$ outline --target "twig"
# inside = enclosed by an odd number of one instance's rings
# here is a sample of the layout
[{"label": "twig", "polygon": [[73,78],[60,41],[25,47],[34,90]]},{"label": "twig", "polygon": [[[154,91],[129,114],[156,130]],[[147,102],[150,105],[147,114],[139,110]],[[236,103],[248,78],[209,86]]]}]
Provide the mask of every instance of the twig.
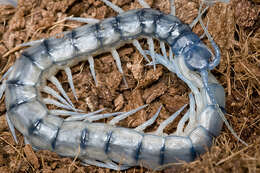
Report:
[{"label": "twig", "polygon": [[231,155],[221,160],[216,164],[217,166],[229,160],[238,155],[246,150],[250,147],[254,145],[252,144],[239,151],[235,153],[234,153]]}]

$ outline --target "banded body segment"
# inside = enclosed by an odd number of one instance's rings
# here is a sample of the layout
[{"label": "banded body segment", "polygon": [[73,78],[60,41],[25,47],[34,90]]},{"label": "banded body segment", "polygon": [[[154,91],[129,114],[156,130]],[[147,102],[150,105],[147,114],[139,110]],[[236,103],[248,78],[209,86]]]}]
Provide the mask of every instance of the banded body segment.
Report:
[{"label": "banded body segment", "polygon": [[155,36],[153,35],[156,30],[156,25],[155,20],[156,16],[158,16],[162,14],[158,11],[157,11],[150,9],[142,9],[138,11],[137,14],[139,18],[140,23],[142,28],[142,31],[145,35],[150,36]]},{"label": "banded body segment", "polygon": [[145,133],[142,142],[142,144],[140,150],[138,160],[139,160],[139,164],[149,168],[154,169],[164,164],[164,157],[166,151],[165,150],[165,138],[161,136],[146,134]]},{"label": "banded body segment", "polygon": [[112,132],[107,151],[109,158],[115,162],[120,163],[124,163],[124,164],[132,166],[137,165],[139,156],[142,143],[143,135],[143,134],[137,132],[131,129],[123,128],[117,128]]},{"label": "banded body segment", "polygon": [[[167,43],[172,47],[172,51],[177,54],[179,54],[180,50],[179,49],[183,47],[176,46],[179,44],[176,45],[176,41],[177,43],[178,39],[180,39],[185,35],[191,34],[192,33],[191,29],[188,25],[184,24],[180,23],[182,24],[177,24],[170,32],[170,34],[168,38],[167,39]],[[194,37],[197,37],[197,40],[199,40],[199,37],[198,36],[194,34]],[[189,37],[188,38],[189,40]]]},{"label": "banded body segment", "polygon": [[109,134],[113,131],[114,127],[105,124],[99,123],[85,123],[85,125],[86,125],[81,133],[81,145],[80,158],[88,158],[94,160],[99,160],[104,161],[109,160],[109,158],[106,151],[109,144],[111,135]]},{"label": "banded body segment", "polygon": [[191,141],[188,137],[174,136],[167,136],[169,137],[165,137],[165,145],[164,164],[173,163],[184,161],[189,162],[194,160],[195,158],[195,152]]},{"label": "banded body segment", "polygon": [[59,134],[57,135],[55,147],[55,152],[63,156],[68,156],[72,157],[75,156],[75,153],[83,152],[83,150],[84,149],[80,148],[81,144],[81,134],[84,128],[86,128],[86,123],[85,123],[81,121],[76,121],[72,122],[64,122],[60,128],[59,130]]},{"label": "banded body segment", "polygon": [[162,40],[167,40],[170,35],[171,37],[171,32],[176,29],[179,25],[183,25],[179,19],[173,16],[169,15],[163,15],[161,14],[157,16],[156,19],[155,23],[156,25],[155,35]]},{"label": "banded body segment", "polygon": [[6,88],[5,94],[6,100],[5,98],[5,102],[7,109],[8,110],[12,109],[12,108],[17,106],[22,103],[27,102],[37,97],[37,92],[35,87],[34,86],[26,85],[22,85],[8,84]]},{"label": "banded body segment", "polygon": [[217,136],[218,136],[222,128],[223,122],[220,115],[219,114],[215,106],[214,105],[210,105],[205,108],[198,118],[198,125],[200,125],[210,132],[210,134],[211,134],[216,137]]},{"label": "banded body segment", "polygon": [[76,55],[74,56],[86,55],[90,54],[96,51],[101,48],[102,43],[101,42],[100,36],[98,34],[97,26],[100,24],[96,24],[94,25],[85,25],[74,30],[75,33],[74,38],[74,46],[77,47],[78,51]]},{"label": "banded body segment", "polygon": [[198,126],[193,129],[193,131],[189,134],[189,138],[191,139],[194,150],[196,153],[196,155],[199,155],[204,153],[211,147],[212,143],[213,137],[209,132],[209,131],[205,129],[205,128],[201,126]]},{"label": "banded body segment", "polygon": [[40,102],[34,99],[29,101],[21,104],[17,104],[17,105],[12,107],[12,109],[8,110],[8,114],[10,118],[10,119],[14,125],[20,132],[26,136],[30,136],[31,132],[31,127],[33,127],[38,120],[41,119],[47,115],[47,108]]},{"label": "banded body segment", "polygon": [[51,58],[54,63],[59,63],[57,62],[65,61],[70,59],[77,54],[77,47],[74,42],[75,41],[74,36],[75,38],[75,33],[76,32],[72,31],[71,32],[64,34],[64,36],[60,38],[54,38],[46,39],[44,44],[48,47],[48,54]]},{"label": "banded body segment", "polygon": [[139,17],[137,11],[139,10],[133,10],[126,12],[117,16],[116,19],[117,22],[118,20],[118,28],[120,31],[124,40],[136,38],[140,33],[141,35],[142,29],[141,24],[139,20]]},{"label": "banded body segment", "polygon": [[8,79],[7,84],[26,85],[34,86],[35,85],[39,82],[39,79],[42,72],[42,70],[35,64],[33,62],[29,57],[26,57],[22,55],[16,62],[13,68],[13,69],[9,75]]},{"label": "banded body segment", "polygon": [[42,70],[44,70],[50,67],[53,63],[53,61],[49,53],[49,48],[45,39],[41,43],[35,46],[28,48],[23,51],[22,55],[30,58],[34,64],[35,64]]},{"label": "banded body segment", "polygon": [[59,134],[59,131],[63,123],[63,118],[58,117],[53,115],[48,115],[41,118],[39,116],[37,120],[36,117],[34,121],[29,127],[30,134],[28,135],[24,135],[27,137],[28,141],[31,145],[37,149],[45,149],[53,151],[55,151],[57,139]]},{"label": "banded body segment", "polygon": [[100,23],[99,31],[100,37],[102,40],[103,45],[104,47],[109,48],[120,41],[121,37],[121,31],[119,31],[118,24],[116,18],[109,18]]}]

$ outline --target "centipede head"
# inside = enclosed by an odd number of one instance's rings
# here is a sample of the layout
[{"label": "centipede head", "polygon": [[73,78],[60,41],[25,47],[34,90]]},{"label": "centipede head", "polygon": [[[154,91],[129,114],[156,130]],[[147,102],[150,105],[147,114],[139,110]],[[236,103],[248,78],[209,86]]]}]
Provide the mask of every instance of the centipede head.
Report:
[{"label": "centipede head", "polygon": [[187,66],[190,70],[197,71],[201,72],[202,71],[211,69],[210,68],[210,60],[212,56],[212,55],[208,48],[203,44],[195,44],[197,45],[193,45],[184,55],[185,62]]}]

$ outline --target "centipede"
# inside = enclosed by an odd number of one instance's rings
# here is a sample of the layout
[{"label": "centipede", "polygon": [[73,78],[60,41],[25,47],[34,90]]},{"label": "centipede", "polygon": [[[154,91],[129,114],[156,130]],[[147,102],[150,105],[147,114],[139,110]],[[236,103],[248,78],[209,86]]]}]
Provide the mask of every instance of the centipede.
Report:
[{"label": "centipede", "polygon": [[[143,8],[126,11],[106,0],[101,0],[108,6],[120,14],[103,20],[88,18],[72,18],[68,19],[89,23],[70,31],[64,32],[62,37],[45,38],[32,43],[26,44],[32,46],[23,51],[20,57],[6,73],[2,79],[1,92],[5,92],[6,118],[15,141],[18,141],[14,129],[16,129],[24,136],[25,142],[29,144],[36,150],[49,150],[65,157],[76,157],[81,160],[83,164],[107,168],[115,170],[123,170],[140,165],[154,170],[172,163],[191,162],[210,148],[212,144],[212,140],[220,134],[223,124],[227,122],[224,116],[225,104],[225,92],[223,88],[211,72],[220,63],[220,50],[208,32],[201,19],[202,10],[192,24],[184,24],[175,16],[174,1],[170,2],[172,6],[171,13],[167,14],[151,8],[144,0],[138,0]],[[66,73],[70,87],[76,100],[77,96],[73,82],[71,67],[76,65],[83,61],[88,61],[95,85],[99,84],[95,75],[94,56],[107,52],[111,53],[118,69],[122,76],[123,82],[127,87],[127,81],[124,75],[117,49],[127,43],[131,43],[144,58],[148,66],[152,66],[155,70],[158,64],[162,65],[172,73],[176,74],[190,88],[189,101],[189,108],[178,123],[176,131],[171,134],[166,134],[162,131],[188,106],[184,105],[167,119],[161,123],[155,131],[147,133],[143,132],[147,127],[153,124],[160,113],[161,108],[148,120],[135,128],[118,127],[117,123],[149,105],[144,105],[126,112],[102,113],[104,109],[97,110],[89,113],[84,112],[75,107],[55,75],[62,70]],[[213,48],[214,52],[203,43],[198,35],[191,31],[196,22],[200,22]],[[162,54],[155,52],[154,38],[159,41]],[[140,39],[146,39],[148,44],[148,50],[144,50],[139,42]],[[92,122],[109,117],[113,117],[108,123]],[[51,82],[61,94],[46,85],[47,81]],[[47,104],[56,106],[63,109],[49,110]],[[44,98],[40,92],[50,94],[54,98]],[[169,54],[166,53],[166,43],[169,47]]]}]

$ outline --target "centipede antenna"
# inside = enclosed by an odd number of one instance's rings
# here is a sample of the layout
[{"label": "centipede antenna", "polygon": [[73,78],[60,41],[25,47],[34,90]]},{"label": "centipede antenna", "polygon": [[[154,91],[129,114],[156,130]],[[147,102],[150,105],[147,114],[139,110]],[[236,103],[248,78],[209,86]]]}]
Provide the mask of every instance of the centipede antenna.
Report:
[{"label": "centipede antenna", "polygon": [[101,21],[99,19],[91,18],[87,18],[83,17],[85,18],[77,17],[66,17],[65,20],[75,21],[85,23],[91,24],[95,24],[99,22]]},{"label": "centipede antenna", "polygon": [[246,146],[248,146],[248,144],[244,141],[241,139],[240,138],[236,133],[228,122],[219,106],[220,105],[215,105],[217,108],[217,110],[222,119],[229,130],[234,137],[239,141]]},{"label": "centipede antenna", "polygon": [[48,98],[44,98],[43,101],[45,104],[54,105],[60,108],[67,109],[68,110],[72,110],[78,112],[84,112],[82,110],[78,109],[74,109],[71,107],[65,104],[59,102],[53,99]]},{"label": "centipede antenna", "polygon": [[147,37],[148,46],[149,44],[149,49],[151,54],[150,55],[154,64],[153,63],[154,69],[155,70],[156,70],[155,59],[155,53],[153,39],[149,37],[148,39]]},{"label": "centipede antenna", "polygon": [[[200,37],[200,39],[203,39],[205,37],[206,33],[204,32]],[[208,30],[208,27],[209,21],[207,20],[206,30]]]},{"label": "centipede antenna", "polygon": [[100,0],[103,2],[108,6],[114,10],[115,11],[119,13],[123,13],[125,11],[123,9],[116,5],[107,0]]},{"label": "centipede antenna", "polygon": [[73,107],[63,98],[54,90],[51,88],[47,86],[44,86],[43,89],[44,92],[51,95],[52,96],[57,99],[61,102],[69,107],[73,110],[75,111],[76,109]]},{"label": "centipede antenna", "polygon": [[160,46],[163,56],[166,60],[168,59],[167,56],[165,44],[163,41],[160,41]]},{"label": "centipede antenna", "polygon": [[143,131],[144,130],[149,126],[154,123],[158,116],[161,110],[162,106],[162,104],[158,109],[156,113],[151,117],[153,118],[151,118],[139,126],[134,129],[134,130],[139,131]]},{"label": "centipede antenna", "polygon": [[190,28],[193,28],[198,22],[201,17],[206,11],[209,7],[208,6],[204,8],[202,12],[201,11],[202,5],[200,5],[198,15],[193,21],[190,25],[189,23]]},{"label": "centipede antenna", "polygon": [[174,0],[170,0],[171,12],[170,14],[174,16],[176,16],[176,11],[175,7]]},{"label": "centipede antenna", "polygon": [[236,139],[245,145],[248,146],[248,144],[241,139],[240,138],[236,133],[228,122],[226,118],[225,117],[225,116],[217,103],[215,99],[215,95],[213,94],[211,89],[209,88],[208,83],[208,73],[205,69],[204,71],[201,71],[200,74],[201,74],[204,85],[205,88],[213,104],[216,108],[220,116],[231,133]]},{"label": "centipede antenna", "polygon": [[84,120],[89,117],[94,116],[95,116],[99,113],[105,110],[107,108],[104,108],[100,109],[96,111],[88,113],[73,113],[73,116],[71,116],[65,119],[65,121],[71,121],[80,120]]},{"label": "centipede antenna", "polygon": [[66,67],[65,70],[66,76],[67,74],[69,84],[71,89],[72,89],[72,92],[77,102],[78,100],[75,89],[73,81],[71,69],[68,67]]},{"label": "centipede antenna", "polygon": [[168,118],[160,124],[160,125],[154,133],[154,134],[158,135],[162,135],[163,134],[163,130],[167,125],[173,121],[174,121],[174,120],[184,109],[187,105],[186,103],[183,107],[182,107]]},{"label": "centipede antenna", "polygon": [[124,113],[112,119],[108,124],[113,125],[114,125],[120,121],[135,113],[144,108],[148,106],[147,104],[142,106],[141,106],[137,108]]},{"label": "centipede antenna", "polygon": [[17,144],[18,144],[17,135],[16,137],[15,129],[11,121],[10,120],[9,115],[8,117],[8,113],[5,114],[9,129],[10,129],[12,135],[14,140],[16,143]]},{"label": "centipede antenna", "polygon": [[215,52],[214,58],[212,62],[210,62],[209,66],[209,70],[212,70],[213,69],[219,64],[220,60],[220,50],[216,43],[215,43],[213,39],[209,33],[203,22],[201,18],[199,18],[199,21],[204,31],[204,32],[208,38],[209,42],[210,41],[213,48]]},{"label": "centipede antenna", "polygon": [[195,101],[193,96],[191,92],[189,95],[190,104],[190,108],[189,109],[181,119],[178,124],[177,126],[176,135],[180,136],[183,135],[184,126],[186,122],[190,117],[191,116],[195,116]]},{"label": "centipede antenna", "polygon": [[68,101],[71,106],[75,109],[75,108],[72,102],[66,93],[61,84],[55,76],[51,76],[49,80],[54,84],[61,93],[64,98]]},{"label": "centipede antenna", "polygon": [[116,62],[117,67],[119,71],[122,75],[123,77],[123,81],[127,88],[128,88],[128,85],[125,77],[124,74],[122,67],[120,58],[118,53],[116,49],[114,48],[112,48],[111,51],[111,53],[113,57]]},{"label": "centipede antenna", "polygon": [[133,44],[137,49],[140,53],[145,59],[147,62],[151,62],[150,61],[146,55],[138,40],[134,39],[133,42]]},{"label": "centipede antenna", "polygon": [[149,4],[143,0],[138,0],[139,4],[144,8],[151,8]]},{"label": "centipede antenna", "polygon": [[89,56],[88,59],[90,70],[92,76],[94,80],[96,86],[98,86],[98,82],[96,78],[95,70],[94,65],[94,61],[93,56]]},{"label": "centipede antenna", "polygon": [[92,116],[88,117],[83,121],[89,121],[90,122],[99,120],[107,118],[114,116],[117,116],[124,113],[125,112],[114,112],[112,113],[99,114]]},{"label": "centipede antenna", "polygon": [[[220,50],[216,43],[215,43],[213,39],[209,33],[203,22],[201,17],[204,12],[205,11],[207,10],[209,6],[207,6],[201,13],[202,6],[204,2],[203,0],[201,4],[200,5],[199,10],[198,14],[199,13],[197,17],[194,21],[197,20],[201,23],[200,24],[202,27],[204,31],[204,33],[207,37],[209,41],[210,41],[215,52],[215,55],[211,54],[215,57],[214,58],[212,62],[210,62],[209,66],[209,70],[212,70],[213,69],[219,64],[220,60]],[[197,21],[196,22],[197,24]]]}]

